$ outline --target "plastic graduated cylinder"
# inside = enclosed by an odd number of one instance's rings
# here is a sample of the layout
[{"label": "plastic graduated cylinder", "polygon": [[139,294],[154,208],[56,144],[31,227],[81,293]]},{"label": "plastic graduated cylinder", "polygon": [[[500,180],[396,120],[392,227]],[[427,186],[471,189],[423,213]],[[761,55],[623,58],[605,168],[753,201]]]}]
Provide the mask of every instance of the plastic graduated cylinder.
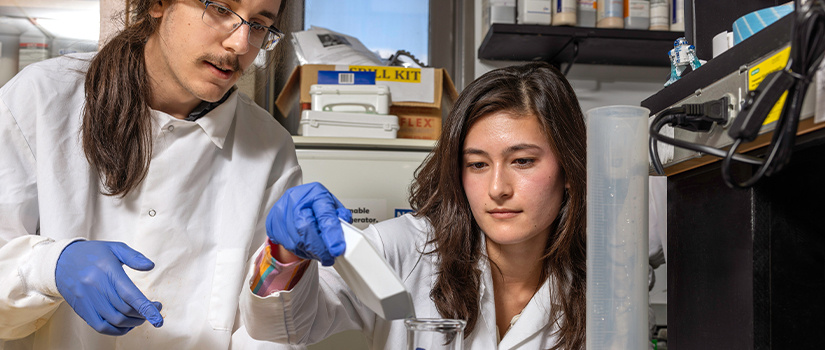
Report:
[{"label": "plastic graduated cylinder", "polygon": [[337,258],[334,267],[361,302],[382,318],[388,320],[411,318],[415,317],[412,297],[399,278],[383,257],[364,236],[362,232],[357,228],[340,219],[346,244],[346,252]]},{"label": "plastic graduated cylinder", "polygon": [[587,113],[587,311],[586,341],[588,349],[646,349],[649,342],[647,338],[648,318],[648,159],[647,150],[649,109],[633,106],[608,106],[591,109]]}]

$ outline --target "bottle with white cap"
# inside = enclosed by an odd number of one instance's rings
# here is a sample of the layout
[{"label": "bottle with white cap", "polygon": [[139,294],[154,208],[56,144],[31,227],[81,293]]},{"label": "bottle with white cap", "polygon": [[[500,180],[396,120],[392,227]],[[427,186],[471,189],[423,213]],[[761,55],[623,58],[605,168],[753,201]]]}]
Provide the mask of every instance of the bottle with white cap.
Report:
[{"label": "bottle with white cap", "polygon": [[670,0],[650,0],[650,30],[659,30],[668,31],[670,28],[670,15],[669,17]]},{"label": "bottle with white cap", "polygon": [[621,29],[624,27],[623,0],[597,0],[597,17],[596,28],[614,28]]},{"label": "bottle with white cap", "polygon": [[552,0],[518,0],[517,5],[517,23],[522,24],[533,24],[550,25],[552,21]]},{"label": "bottle with white cap", "polygon": [[670,31],[684,32],[685,30],[684,16],[685,6],[684,0],[672,0],[671,16],[670,21]]},{"label": "bottle with white cap", "polygon": [[648,30],[650,26],[650,0],[624,0],[624,29],[631,29]]},{"label": "bottle with white cap", "polygon": [[577,0],[553,0],[553,6],[552,25],[557,26],[575,26],[577,21],[576,19],[577,5],[578,5]]},{"label": "bottle with white cap", "polygon": [[578,0],[577,26],[582,27],[588,27],[592,28],[596,26],[596,0]]}]

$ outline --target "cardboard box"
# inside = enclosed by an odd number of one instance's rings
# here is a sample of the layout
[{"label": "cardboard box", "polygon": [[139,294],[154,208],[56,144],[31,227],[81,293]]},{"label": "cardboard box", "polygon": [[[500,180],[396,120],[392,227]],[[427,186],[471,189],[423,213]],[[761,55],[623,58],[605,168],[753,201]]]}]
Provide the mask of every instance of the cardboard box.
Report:
[{"label": "cardboard box", "polygon": [[442,122],[441,121],[441,116],[434,116],[417,114],[415,110],[411,110],[403,111],[402,116],[398,116],[400,130],[396,133],[398,138],[422,139],[437,139],[440,135]]},{"label": "cardboard box", "polygon": [[[390,85],[391,103],[389,114],[398,116],[400,121],[408,121],[401,125],[398,134],[399,138],[437,139],[441,131],[441,118],[447,115],[458,95],[451,79],[445,70],[440,68],[426,68],[422,70],[432,70],[432,85],[425,88],[432,88],[432,97],[430,102],[408,101],[398,100]],[[312,100],[310,93],[311,86],[317,83],[317,72],[322,70],[333,71],[349,70],[353,71],[377,69],[376,84],[384,84],[386,80],[399,81],[406,79],[415,79],[421,77],[422,69],[378,66],[371,67],[361,66],[311,65],[303,65],[294,69],[275,103],[282,114],[287,117],[291,110],[299,105],[303,109],[308,109]]]}]

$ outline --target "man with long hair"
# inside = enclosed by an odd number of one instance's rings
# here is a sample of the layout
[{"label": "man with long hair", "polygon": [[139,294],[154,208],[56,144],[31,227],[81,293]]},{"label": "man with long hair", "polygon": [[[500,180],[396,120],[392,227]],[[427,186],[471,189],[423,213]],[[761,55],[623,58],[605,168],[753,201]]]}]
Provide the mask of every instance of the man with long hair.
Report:
[{"label": "man with long hair", "polygon": [[[481,76],[463,90],[442,127],[442,133],[431,154],[417,170],[410,191],[410,203],[415,212],[367,227],[364,234],[384,257],[411,294],[417,318],[445,318],[466,320],[464,349],[581,349],[585,346],[586,244],[585,238],[586,158],[584,117],[572,87],[557,69],[542,62],[496,69]],[[253,337],[288,344],[312,344],[340,331],[355,329],[364,333],[372,349],[396,349],[404,347],[407,335],[404,323],[385,321],[359,301],[335,270],[309,261],[317,260],[327,266],[346,249],[342,234],[326,227],[341,212],[316,210],[322,202],[334,207],[335,197],[317,183],[291,187],[271,209],[266,226],[270,243],[252,267],[246,289],[241,296],[241,315]],[[274,260],[272,269],[262,269],[263,262]]]},{"label": "man with long hair", "polygon": [[265,239],[264,222],[268,208],[288,189],[302,180],[290,134],[266,112],[236,90],[235,83],[261,52],[273,50],[284,35],[278,30],[287,0],[132,0],[128,25],[96,53],[61,57],[28,66],[0,90],[0,349],[227,349],[248,338],[242,324],[236,320],[245,262]]}]

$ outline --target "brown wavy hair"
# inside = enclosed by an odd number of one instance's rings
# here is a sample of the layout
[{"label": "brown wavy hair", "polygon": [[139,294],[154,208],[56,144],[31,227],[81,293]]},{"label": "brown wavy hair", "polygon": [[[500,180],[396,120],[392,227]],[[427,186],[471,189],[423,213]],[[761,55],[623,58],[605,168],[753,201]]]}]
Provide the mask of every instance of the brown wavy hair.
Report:
[{"label": "brown wavy hair", "polygon": [[463,144],[469,128],[482,117],[498,112],[537,116],[561,167],[565,179],[569,185],[558,216],[551,227],[552,232],[546,244],[543,262],[542,278],[552,277],[553,307],[547,316],[549,322],[558,326],[558,342],[552,349],[580,349],[584,347],[586,319],[586,239],[585,235],[586,161],[586,142],[584,118],[574,91],[562,74],[556,68],[544,63],[531,63],[524,65],[507,67],[488,72],[467,86],[458,98],[453,109],[443,124],[441,136],[427,160],[416,170],[415,179],[410,190],[410,202],[418,217],[427,218],[433,227],[432,251],[424,253],[437,254],[439,262],[437,279],[430,295],[442,317],[467,320],[465,336],[471,334],[479,317],[479,293],[481,272],[478,268],[479,259],[488,257],[481,247],[483,236],[473,217],[462,183]]},{"label": "brown wavy hair", "polygon": [[[81,132],[82,143],[85,155],[101,180],[103,187],[102,193],[113,196],[124,196],[140,184],[147,174],[152,154],[152,138],[151,111],[152,91],[147,72],[144,52],[146,41],[157,31],[160,20],[150,15],[150,9],[160,1],[178,1],[174,0],[131,0],[129,14],[123,30],[109,40],[99,51],[91,61],[85,77],[85,102]],[[286,22],[283,15],[287,0],[281,0],[276,27]],[[269,65],[282,55],[284,45],[280,44],[269,58]]]}]

